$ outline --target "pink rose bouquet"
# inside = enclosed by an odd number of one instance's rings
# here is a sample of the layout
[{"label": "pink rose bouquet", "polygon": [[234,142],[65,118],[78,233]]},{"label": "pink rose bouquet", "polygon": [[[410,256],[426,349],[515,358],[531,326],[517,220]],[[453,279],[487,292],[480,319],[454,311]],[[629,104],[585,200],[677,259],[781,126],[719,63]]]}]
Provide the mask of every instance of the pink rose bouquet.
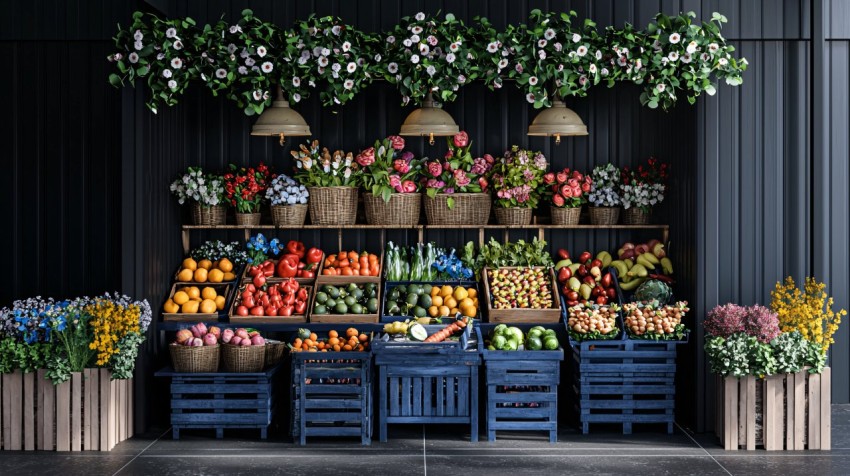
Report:
[{"label": "pink rose bouquet", "polygon": [[[442,159],[425,159],[424,171],[422,181],[428,195],[433,198],[439,193],[451,194],[458,193],[479,193],[488,191],[489,184],[488,177],[496,161],[491,155],[485,153],[483,157],[473,158],[470,152],[471,142],[467,133],[462,131],[447,139],[449,149]],[[450,198],[447,202],[452,209],[454,201]]]},{"label": "pink rose bouquet", "polygon": [[423,173],[428,174],[423,168],[421,160],[416,160],[412,152],[404,151],[405,139],[399,136],[390,136],[383,140],[376,141],[373,147],[369,147],[358,154],[355,160],[362,168],[362,180],[365,191],[381,197],[388,203],[393,193],[417,193],[420,189],[420,182],[419,178]]},{"label": "pink rose bouquet", "polygon": [[575,170],[565,169],[556,173],[548,173],[543,176],[543,184],[548,187],[552,194],[552,205],[561,208],[577,208],[588,202],[587,197],[592,187],[592,181],[590,176],[586,176]]},{"label": "pink rose bouquet", "polygon": [[492,176],[493,186],[496,193],[496,206],[502,208],[535,208],[546,189],[543,180],[549,165],[544,155],[540,152],[535,152],[527,150],[522,150],[517,146],[512,146],[512,148],[506,151],[502,159],[495,165]]}]

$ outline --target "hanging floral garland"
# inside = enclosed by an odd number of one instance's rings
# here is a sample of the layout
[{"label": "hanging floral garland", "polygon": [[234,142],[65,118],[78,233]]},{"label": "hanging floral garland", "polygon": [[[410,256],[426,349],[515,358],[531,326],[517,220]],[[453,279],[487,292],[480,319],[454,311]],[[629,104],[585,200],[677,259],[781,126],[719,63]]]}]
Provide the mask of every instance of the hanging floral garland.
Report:
[{"label": "hanging floral garland", "polygon": [[430,92],[443,102],[456,100],[458,89],[479,78],[491,89],[501,88],[507,80],[515,83],[535,109],[550,106],[554,97],[585,96],[590,88],[604,81],[609,87],[622,80],[643,86],[640,102],[651,108],[670,109],[683,96],[693,105],[700,93],[715,94],[714,77],[734,86],[741,84],[747,61],[731,56],[735,50],[719,32],[726,18],[716,12],[708,23],[693,24],[694,12],[671,17],[659,13],[644,32],[627,23],[621,28],[607,27],[601,35],[590,19],[579,26],[574,25],[575,12],[557,13],[531,12],[528,24],[509,25],[500,33],[484,18],[476,17],[471,27],[447,13],[443,19],[419,13],[405,18],[389,32],[367,35],[335,17],[307,18],[288,31],[256,18],[250,9],[233,25],[223,20],[198,30],[193,19],[166,20],[136,12],[129,28],[120,29],[114,40],[119,51],[107,57],[119,70],[108,78],[116,88],[144,77],[151,94],[147,104],[155,113],[160,104],[172,106],[194,78],[203,81],[214,95],[225,94],[249,115],[261,113],[272,102],[272,87],[279,85],[290,102],[297,103],[318,87],[323,105],[344,105],[379,76],[398,87],[404,104],[422,102]]}]

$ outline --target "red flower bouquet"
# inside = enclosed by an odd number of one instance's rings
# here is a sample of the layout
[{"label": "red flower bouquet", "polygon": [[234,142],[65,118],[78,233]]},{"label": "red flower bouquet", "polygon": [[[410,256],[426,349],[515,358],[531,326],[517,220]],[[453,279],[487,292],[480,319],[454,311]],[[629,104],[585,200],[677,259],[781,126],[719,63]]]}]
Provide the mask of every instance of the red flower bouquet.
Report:
[{"label": "red flower bouquet", "polygon": [[273,176],[267,165],[261,164],[255,168],[240,167],[230,164],[230,171],[223,176],[225,184],[225,196],[230,205],[235,208],[237,213],[259,213],[260,204],[268,184]]}]

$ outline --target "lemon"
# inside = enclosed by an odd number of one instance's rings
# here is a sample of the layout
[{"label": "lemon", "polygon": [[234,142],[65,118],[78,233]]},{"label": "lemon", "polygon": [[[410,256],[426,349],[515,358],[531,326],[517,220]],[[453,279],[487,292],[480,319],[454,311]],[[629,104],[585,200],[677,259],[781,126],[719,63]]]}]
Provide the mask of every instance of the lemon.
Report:
[{"label": "lemon", "polygon": [[204,287],[201,293],[201,297],[206,300],[214,300],[217,296],[216,290],[214,288],[210,287]]},{"label": "lemon", "polygon": [[215,313],[217,309],[215,301],[212,299],[204,299],[200,304],[200,312],[208,314]]},{"label": "lemon", "polygon": [[455,299],[459,302],[468,297],[468,293],[466,289],[460,286],[458,286],[454,291],[453,295]]},{"label": "lemon", "polygon": [[181,290],[176,292],[173,297],[170,301],[179,306],[185,303],[190,300],[190,298],[187,293]]},{"label": "lemon", "polygon": [[184,288],[184,290],[188,296],[190,300],[200,299],[200,292],[199,288],[195,286],[190,286],[192,287]]},{"label": "lemon", "polygon": [[470,287],[467,291],[468,297],[473,299],[477,297],[477,290],[474,288]]},{"label": "lemon", "polygon": [[222,282],[224,278],[224,274],[221,270],[217,269],[213,269],[208,272],[208,278],[209,282],[214,283],[220,283]]},{"label": "lemon", "polygon": [[188,282],[192,281],[193,277],[193,271],[190,269],[182,269],[178,275],[177,280],[181,282]]},{"label": "lemon", "polygon": [[202,269],[209,270],[210,270],[212,266],[212,262],[208,259],[204,259],[197,263],[197,267]]},{"label": "lemon", "polygon": [[194,273],[194,281],[197,282],[202,282],[200,283],[206,282],[208,277],[208,273],[206,269],[202,268],[198,268]]},{"label": "lemon", "polygon": [[223,280],[230,281],[232,281],[236,279],[236,277],[234,273],[230,272],[225,272],[223,276]]},{"label": "lemon", "polygon": [[225,298],[226,297],[218,295],[220,296],[216,296],[215,300],[216,308],[219,311],[223,310],[225,305]]},{"label": "lemon", "polygon": [[193,314],[198,312],[199,306],[199,302],[197,301],[186,301],[181,307],[182,312],[184,313],[188,313]]},{"label": "lemon", "polygon": [[164,305],[164,312],[167,313],[174,313],[179,312],[179,307],[172,299],[168,299]]},{"label": "lemon", "polygon": [[451,296],[453,291],[451,286],[445,285],[441,288],[440,295],[441,297],[445,298]]},{"label": "lemon", "polygon": [[444,301],[442,297],[440,296],[434,296],[432,299],[432,305],[438,307],[443,305],[444,303]]},{"label": "lemon", "polygon": [[197,269],[197,263],[194,259],[190,258],[186,258],[182,263],[182,267],[189,270],[194,271]]}]

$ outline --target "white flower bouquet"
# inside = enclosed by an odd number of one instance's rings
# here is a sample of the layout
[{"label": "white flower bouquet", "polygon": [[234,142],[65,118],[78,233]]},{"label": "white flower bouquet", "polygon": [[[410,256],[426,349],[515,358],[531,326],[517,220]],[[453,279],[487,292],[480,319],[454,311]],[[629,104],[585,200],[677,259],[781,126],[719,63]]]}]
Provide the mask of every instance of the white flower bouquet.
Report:
[{"label": "white flower bouquet", "polygon": [[178,200],[181,205],[188,201],[197,203],[203,207],[207,207],[223,205],[224,189],[223,180],[221,176],[214,174],[204,173],[200,167],[189,167],[187,171],[184,175],[173,182],[170,186],[170,191],[179,198]]},{"label": "white flower bouquet", "polygon": [[301,204],[307,204],[309,193],[304,185],[298,183],[290,177],[284,174],[281,174],[273,179],[269,187],[266,191],[266,197],[272,206],[283,206]]},{"label": "white flower bouquet", "polygon": [[591,190],[588,196],[588,200],[591,205],[597,207],[618,207],[622,202],[619,192],[621,181],[621,171],[614,165],[610,163],[593,168],[591,175],[592,183]]}]

